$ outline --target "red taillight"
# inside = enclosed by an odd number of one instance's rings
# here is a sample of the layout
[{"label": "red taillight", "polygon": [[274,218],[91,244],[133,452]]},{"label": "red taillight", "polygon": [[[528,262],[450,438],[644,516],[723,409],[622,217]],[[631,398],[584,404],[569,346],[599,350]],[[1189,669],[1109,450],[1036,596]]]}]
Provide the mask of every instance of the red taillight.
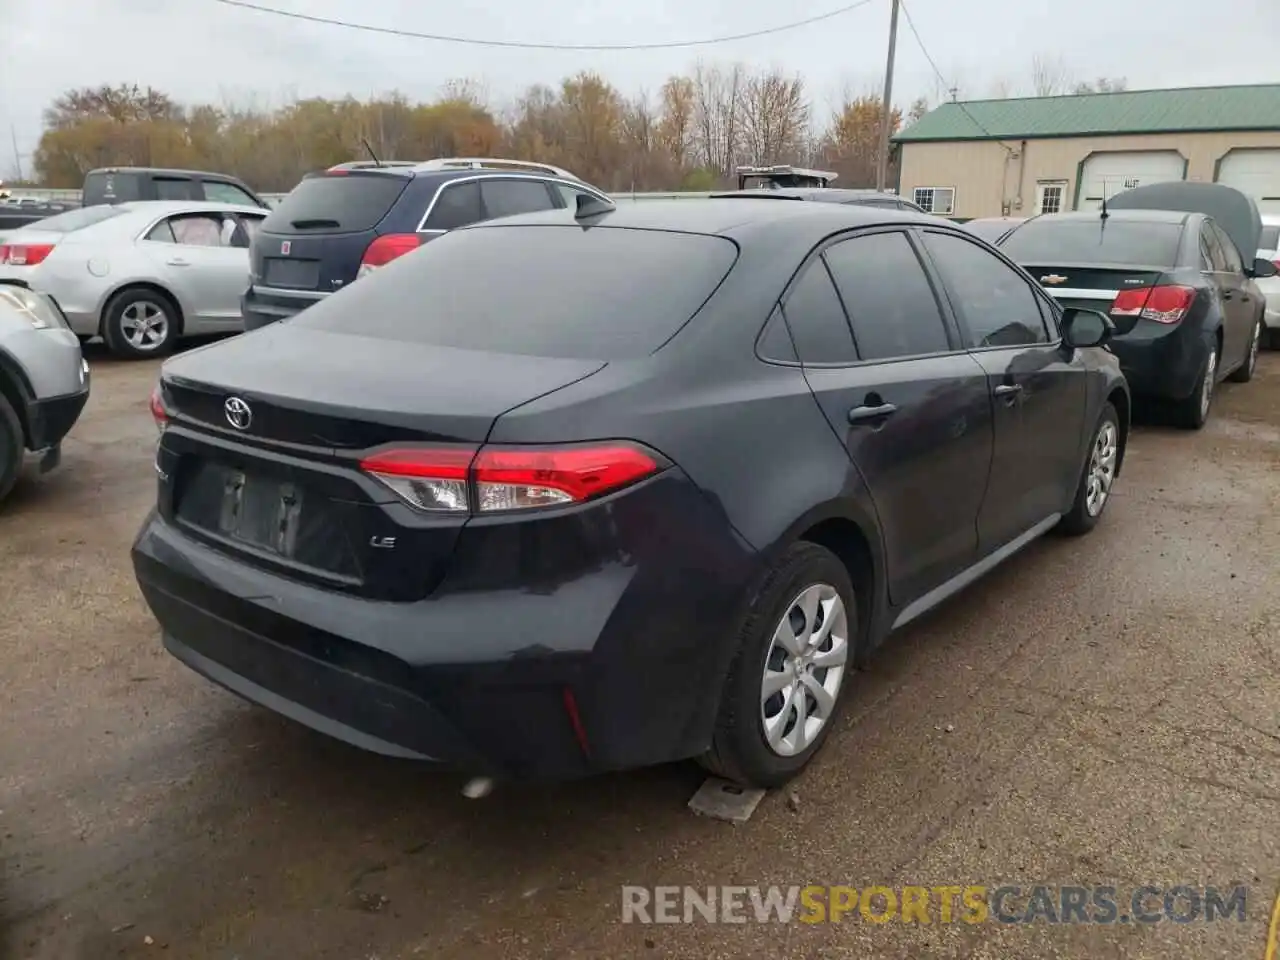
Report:
[{"label": "red taillight", "polygon": [[0,264],[16,266],[33,266],[37,265],[47,258],[54,248],[54,244],[10,244],[8,245],[0,245]]},{"label": "red taillight", "polygon": [[1186,286],[1169,285],[1137,288],[1120,291],[1114,300],[1110,311],[1113,316],[1142,318],[1165,324],[1174,324],[1181,321],[1196,299],[1196,289]]},{"label": "red taillight", "polygon": [[388,234],[377,238],[371,243],[364,253],[357,276],[360,277],[417,248],[421,242],[416,234]]},{"label": "red taillight", "polygon": [[1272,261],[1275,266],[1279,269],[1280,269],[1280,259],[1276,259]]},{"label": "red taillight", "polygon": [[636,444],[618,442],[551,447],[434,447],[394,449],[365,458],[361,467],[417,509],[458,513],[506,511],[579,503],[617,490],[660,471],[665,465],[661,458]]},{"label": "red taillight", "polygon": [[158,384],[153,390],[150,397],[149,402],[150,411],[158,429],[163,430],[169,419],[169,414],[163,400],[160,386]]}]

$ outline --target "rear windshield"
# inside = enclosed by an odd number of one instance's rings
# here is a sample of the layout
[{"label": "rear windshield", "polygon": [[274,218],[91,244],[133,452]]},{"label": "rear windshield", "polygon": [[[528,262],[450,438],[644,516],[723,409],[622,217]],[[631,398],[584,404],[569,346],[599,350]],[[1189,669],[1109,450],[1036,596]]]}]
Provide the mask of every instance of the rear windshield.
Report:
[{"label": "rear windshield", "polygon": [[76,209],[39,220],[29,225],[31,229],[59,233],[71,233],[122,214],[126,212],[114,206],[93,206]]},{"label": "rear windshield", "polygon": [[107,172],[95,172],[87,175],[83,184],[82,201],[84,205],[133,201],[141,199],[139,192],[139,174],[132,172],[115,173]]},{"label": "rear windshield", "polygon": [[1280,248],[1280,225],[1274,226],[1263,226],[1260,238],[1260,249],[1274,251]]},{"label": "rear windshield", "polygon": [[371,229],[384,218],[409,183],[409,177],[382,174],[349,174],[342,175],[323,175],[306,178],[287,195],[265,220],[263,230],[275,234],[363,232]]},{"label": "rear windshield", "polygon": [[357,334],[390,340],[541,357],[610,360],[638,359],[655,351],[698,311],[731,269],[738,255],[735,243],[716,236],[599,227],[589,230],[566,226],[493,226],[456,230],[403,257],[339,295],[298,315],[291,323],[305,328]]},{"label": "rear windshield", "polygon": [[1000,244],[1004,253],[1018,263],[1047,265],[1056,264],[1112,264],[1159,266],[1174,266],[1184,225],[1175,223],[1127,222],[1114,219],[1059,219],[1049,216],[1032,220],[1022,225]]}]

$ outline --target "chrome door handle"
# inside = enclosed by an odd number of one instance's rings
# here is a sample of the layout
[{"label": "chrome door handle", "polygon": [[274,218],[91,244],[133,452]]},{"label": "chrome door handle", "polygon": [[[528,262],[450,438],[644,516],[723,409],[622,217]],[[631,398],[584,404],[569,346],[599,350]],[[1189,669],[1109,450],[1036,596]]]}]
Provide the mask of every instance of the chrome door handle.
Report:
[{"label": "chrome door handle", "polygon": [[188,260],[177,258],[172,258],[167,261],[167,264],[173,266],[188,266],[191,264]]},{"label": "chrome door handle", "polygon": [[1016,384],[1002,384],[995,387],[994,394],[998,397],[1004,398],[1007,403],[1013,403],[1023,390],[1022,385]]},{"label": "chrome door handle", "polygon": [[851,409],[848,414],[849,424],[854,424],[886,419],[897,411],[897,407],[889,402],[874,406],[859,406]]}]

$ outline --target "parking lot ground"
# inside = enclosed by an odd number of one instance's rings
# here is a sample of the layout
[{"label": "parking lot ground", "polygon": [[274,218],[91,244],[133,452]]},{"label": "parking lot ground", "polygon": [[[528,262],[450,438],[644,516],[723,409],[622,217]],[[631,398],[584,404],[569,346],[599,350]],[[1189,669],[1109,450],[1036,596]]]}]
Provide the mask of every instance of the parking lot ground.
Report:
[{"label": "parking lot ground", "polygon": [[[769,795],[745,826],[697,818],[684,808],[701,775],[682,765],[547,788],[500,787],[484,801],[463,800],[460,777],[357,752],[246,704],[196,677],[165,654],[132,578],[126,550],[155,493],[151,462],[155,435],[146,404],[157,366],[93,357],[94,394],[55,474],[25,481],[0,514],[0,846],[5,956],[59,960],[169,956],[199,960],[407,960],[414,957],[719,958],[1261,958],[1280,873],[1280,354],[1264,354],[1254,383],[1222,387],[1211,423],[1199,434],[1139,425],[1106,519],[1089,538],[1042,541],[895,639],[857,680],[848,709],[823,755],[791,789]],[[1245,921],[1137,924],[868,923],[852,914],[839,924],[622,924],[621,885],[1033,885],[1247,885]]]}]

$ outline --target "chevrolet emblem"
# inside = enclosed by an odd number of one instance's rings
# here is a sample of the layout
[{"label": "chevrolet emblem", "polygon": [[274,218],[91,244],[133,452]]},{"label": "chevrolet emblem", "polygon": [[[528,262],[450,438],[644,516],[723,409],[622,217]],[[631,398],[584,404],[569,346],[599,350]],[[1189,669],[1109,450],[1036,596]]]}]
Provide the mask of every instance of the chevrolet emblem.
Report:
[{"label": "chevrolet emblem", "polygon": [[1040,279],[1042,283],[1051,284],[1060,284],[1066,282],[1068,278],[1067,277],[1054,274],[1043,276]]}]

